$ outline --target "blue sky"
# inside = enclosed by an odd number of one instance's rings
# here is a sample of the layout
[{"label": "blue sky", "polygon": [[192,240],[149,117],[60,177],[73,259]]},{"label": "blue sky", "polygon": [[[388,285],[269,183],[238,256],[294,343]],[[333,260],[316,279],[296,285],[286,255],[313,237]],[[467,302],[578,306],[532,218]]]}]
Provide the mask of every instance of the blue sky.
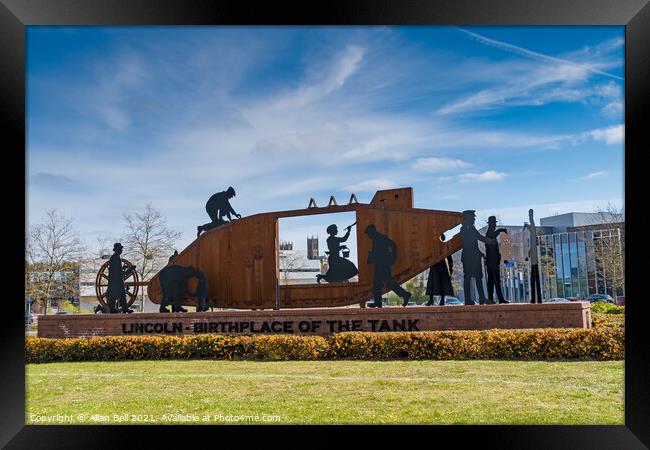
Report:
[{"label": "blue sky", "polygon": [[166,216],[171,227],[183,233],[179,250],[194,239],[197,224],[209,221],[203,206],[210,195],[231,185],[238,189],[232,205],[241,214],[306,207],[311,196],[324,206],[331,194],[342,202],[354,191],[361,202],[368,202],[376,189],[413,186],[416,207],[459,211],[476,208],[479,219],[495,213],[504,224],[523,224],[530,206],[536,209],[538,217],[572,211],[593,211],[609,202],[619,206],[623,203],[624,119],[624,27],[32,27],[27,30],[27,201],[29,223],[39,222],[51,207],[72,218],[83,238],[92,246],[97,236],[118,237],[123,229],[122,214],[140,211],[148,201]]}]

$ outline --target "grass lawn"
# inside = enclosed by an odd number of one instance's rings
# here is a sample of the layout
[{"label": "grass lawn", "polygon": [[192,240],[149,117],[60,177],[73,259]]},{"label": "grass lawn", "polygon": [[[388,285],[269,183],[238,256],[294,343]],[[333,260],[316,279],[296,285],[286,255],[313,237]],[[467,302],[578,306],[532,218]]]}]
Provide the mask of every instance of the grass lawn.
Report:
[{"label": "grass lawn", "polygon": [[[27,365],[27,423],[84,423],[207,423],[233,423],[236,416],[279,416],[275,423],[289,424],[388,423],[451,424],[624,424],[624,362],[426,361],[312,361],[264,362],[195,360],[191,361],[156,361],[88,362]],[[251,423],[251,419],[240,419],[238,423]]]}]

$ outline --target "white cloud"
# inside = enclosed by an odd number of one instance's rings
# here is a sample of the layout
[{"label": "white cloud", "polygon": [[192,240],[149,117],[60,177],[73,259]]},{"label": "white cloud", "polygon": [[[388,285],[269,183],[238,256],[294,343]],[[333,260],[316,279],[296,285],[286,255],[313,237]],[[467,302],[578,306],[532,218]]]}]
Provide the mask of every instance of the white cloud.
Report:
[{"label": "white cloud", "polygon": [[465,173],[460,175],[459,177],[461,181],[498,181],[503,179],[507,175],[506,173],[489,170],[481,173]]},{"label": "white cloud", "polygon": [[588,131],[588,135],[595,140],[600,141],[604,141],[608,144],[616,144],[624,142],[624,125],[617,125],[602,129],[596,129],[589,132]]},{"label": "white cloud", "polygon": [[620,117],[623,112],[623,101],[613,101],[606,104],[601,110],[601,112],[605,117],[614,118]]},{"label": "white cloud", "polygon": [[455,114],[470,111],[487,110],[511,105],[541,105],[553,102],[574,102],[583,100],[593,94],[588,87],[576,87],[577,84],[587,80],[589,72],[583,68],[566,64],[553,66],[530,67],[510,78],[510,82],[500,83],[496,86],[491,86],[476,93],[460,99],[452,101],[439,108],[437,112],[442,115]]},{"label": "white cloud", "polygon": [[460,159],[431,157],[427,158],[419,158],[410,165],[412,169],[424,172],[439,172],[465,168],[470,167],[470,164]]},{"label": "white cloud", "polygon": [[577,178],[577,180],[590,180],[596,178],[600,178],[604,177],[608,175],[608,171],[599,171],[597,172],[593,172],[581,177]]},{"label": "white cloud", "polygon": [[278,109],[295,108],[303,107],[320,99],[330,94],[343,86],[347,79],[357,71],[363,59],[366,50],[360,46],[350,45],[344,51],[337,60],[331,64],[331,69],[324,78],[318,81],[312,81],[299,87],[297,90],[277,100],[277,103],[273,107]]},{"label": "white cloud", "polygon": [[345,187],[345,190],[352,192],[373,192],[377,190],[390,189],[397,187],[397,184],[393,181],[388,179],[380,178],[376,178],[363,181],[362,182]]},{"label": "white cloud", "polygon": [[598,85],[594,89],[594,93],[599,96],[606,98],[622,98],[623,92],[622,94],[622,89],[620,85],[613,81]]},{"label": "white cloud", "polygon": [[107,61],[107,63],[97,68],[100,73],[98,83],[93,90],[89,90],[85,101],[92,105],[96,111],[109,127],[118,132],[124,131],[131,123],[128,100],[131,90],[136,89],[146,80],[148,74],[142,64],[134,54],[128,53]]},{"label": "white cloud", "polygon": [[564,55],[567,57],[591,60],[595,58],[606,56],[615,51],[617,51],[624,45],[625,41],[623,37],[616,37],[591,46],[587,45],[578,50],[569,52]]},{"label": "white cloud", "polygon": [[[606,72],[600,69],[620,65],[622,61],[611,61],[604,59],[601,54],[596,54],[600,59],[595,60],[593,51],[572,54],[576,61],[542,54],[517,46],[488,38],[479,34],[458,28],[458,30],[483,44],[527,57],[528,61],[519,65],[485,64],[485,69],[473,70],[475,81],[484,83],[489,82],[489,86],[469,95],[450,101],[438,108],[437,113],[441,115],[454,114],[472,111],[490,110],[507,106],[517,106],[528,105],[537,106],[555,102],[601,102],[605,99],[622,98],[620,82],[623,78]],[[593,87],[588,85],[588,81],[595,76],[602,76],[615,79]],[[501,77],[494,77],[489,69],[491,65],[502,66]],[[578,58],[584,59],[588,56],[591,60],[579,61]]]},{"label": "white cloud", "polygon": [[616,79],[621,80],[624,78],[599,70],[592,65],[582,64],[564,59],[547,55],[501,41],[488,38],[479,34],[460,28],[456,28],[460,31],[470,36],[479,42],[506,51],[528,57],[562,66],[572,66],[579,71],[590,71],[597,74]]}]

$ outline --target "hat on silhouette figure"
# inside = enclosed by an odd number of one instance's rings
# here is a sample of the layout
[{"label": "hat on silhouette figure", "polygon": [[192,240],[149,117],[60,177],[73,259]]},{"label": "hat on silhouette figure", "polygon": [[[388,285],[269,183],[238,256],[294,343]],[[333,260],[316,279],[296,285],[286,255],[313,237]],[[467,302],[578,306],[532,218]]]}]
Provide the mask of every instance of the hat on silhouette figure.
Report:
[{"label": "hat on silhouette figure", "polygon": [[367,226],[364,231],[365,234],[371,235],[377,232],[376,228],[374,224],[371,224]]}]

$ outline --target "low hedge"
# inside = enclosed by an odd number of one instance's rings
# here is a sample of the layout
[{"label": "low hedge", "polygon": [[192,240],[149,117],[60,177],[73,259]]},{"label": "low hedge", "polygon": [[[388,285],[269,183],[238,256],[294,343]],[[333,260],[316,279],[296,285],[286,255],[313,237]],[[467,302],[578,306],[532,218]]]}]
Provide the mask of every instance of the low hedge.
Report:
[{"label": "low hedge", "polygon": [[231,336],[212,334],[203,335],[173,336],[109,336],[101,337],[57,339],[30,337],[26,338],[26,359],[28,363],[64,361],[152,360],[161,359],[194,359],[198,358],[215,359],[293,360],[308,360],[319,359],[328,349],[327,339],[317,336],[301,336],[283,335]]},{"label": "low hedge", "polygon": [[183,336],[119,336],[61,339],[26,337],[26,363],[39,363],[69,361],[152,360],[161,359],[197,359],[300,360],[357,359],[379,360],[386,359],[428,359],[439,360],[462,359],[579,359],[615,360],[624,358],[624,330],[617,327],[601,327],[590,329],[553,329],[461,331],[393,332],[384,333],[352,332],[340,333],[327,338],[314,336],[274,335],[231,336],[210,334]]},{"label": "low hedge", "polygon": [[438,360],[461,359],[597,359],[601,360],[624,359],[624,333],[619,329],[533,329],[527,330],[453,331],[401,333],[343,333],[333,336],[330,340],[330,354],[336,359],[431,359]]},{"label": "low hedge", "polygon": [[611,327],[618,328],[624,328],[625,324],[625,316],[618,314],[596,313],[591,314],[592,320],[592,326],[595,328]]},{"label": "low hedge", "polygon": [[595,302],[591,304],[591,312],[594,313],[617,314],[625,314],[625,306],[618,306],[614,304],[610,303],[602,302]]}]

